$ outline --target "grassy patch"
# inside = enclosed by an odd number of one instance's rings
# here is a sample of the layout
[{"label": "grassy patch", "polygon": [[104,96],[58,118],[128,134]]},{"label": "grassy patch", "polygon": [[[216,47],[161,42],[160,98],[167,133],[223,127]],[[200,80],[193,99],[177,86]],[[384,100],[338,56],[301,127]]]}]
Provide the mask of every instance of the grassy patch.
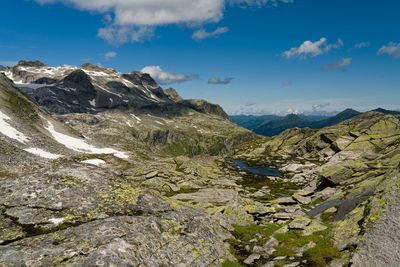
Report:
[{"label": "grassy patch", "polygon": [[239,263],[233,262],[229,260],[225,260],[222,264],[223,267],[242,267],[243,265]]},{"label": "grassy patch", "polygon": [[[261,225],[263,226],[253,224],[246,226],[233,225],[234,229],[232,233],[236,239],[229,239],[228,242],[231,247],[231,253],[240,261],[245,260],[251,253],[246,250],[245,248],[248,244],[251,248],[256,245],[262,246],[268,241],[270,237],[274,232],[281,227],[275,224]],[[250,242],[250,240],[253,240],[256,239],[256,242]]]},{"label": "grassy patch", "polygon": [[280,256],[285,256],[292,257],[296,256],[293,250],[282,246],[277,246],[275,247],[276,251],[272,254],[272,258],[274,258]]},{"label": "grassy patch", "polygon": [[301,230],[296,230],[290,231],[286,233],[274,235],[279,242],[281,247],[277,247],[277,252],[274,253],[280,253],[273,256],[293,256],[292,252],[294,249],[303,247],[309,243],[314,242],[316,246],[305,251],[303,255],[303,260],[307,260],[309,266],[324,266],[334,259],[340,257],[341,255],[338,249],[334,245],[333,241],[328,236],[331,231],[332,226],[328,225],[328,229],[321,231],[316,232],[311,235],[307,236],[303,236]]}]

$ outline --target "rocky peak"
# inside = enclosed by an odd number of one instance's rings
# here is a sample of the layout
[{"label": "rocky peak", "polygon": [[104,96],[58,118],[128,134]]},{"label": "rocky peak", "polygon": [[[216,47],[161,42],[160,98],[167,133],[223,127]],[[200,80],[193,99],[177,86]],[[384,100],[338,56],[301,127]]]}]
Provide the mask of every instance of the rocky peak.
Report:
[{"label": "rocky peak", "polygon": [[183,98],[177,93],[175,89],[171,88],[167,88],[169,89],[164,90],[164,93],[172,100],[176,102],[184,101],[183,100]]},{"label": "rocky peak", "polygon": [[102,72],[110,74],[112,73],[116,73],[117,72],[113,69],[109,68],[105,68],[101,66],[94,65],[90,63],[86,63],[81,66],[81,69],[85,70],[98,72]]},{"label": "rocky peak", "polygon": [[149,85],[153,87],[158,87],[158,85],[157,83],[149,74],[140,72],[141,71],[133,71],[128,74],[127,73],[127,78],[128,77],[134,81],[143,83],[143,81],[147,83]]},{"label": "rocky peak", "polygon": [[79,69],[75,71],[74,71],[63,79],[64,82],[72,83],[77,85],[84,86],[88,85],[90,82],[90,77],[83,71]]},{"label": "rocky peak", "polygon": [[47,67],[47,65],[39,61],[31,60],[21,60],[21,62],[20,60],[16,66],[27,67]]}]

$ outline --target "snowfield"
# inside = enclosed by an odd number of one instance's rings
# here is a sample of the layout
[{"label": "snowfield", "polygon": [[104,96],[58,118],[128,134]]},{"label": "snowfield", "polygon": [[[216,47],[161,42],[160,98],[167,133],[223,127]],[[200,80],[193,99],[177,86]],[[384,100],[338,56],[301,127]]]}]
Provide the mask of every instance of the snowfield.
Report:
[{"label": "snowfield", "polygon": [[21,143],[25,143],[30,139],[23,134],[10,125],[7,121],[12,121],[12,119],[8,116],[0,111],[0,132],[6,136],[12,139],[16,140]]},{"label": "snowfield", "polygon": [[56,154],[53,154],[38,148],[28,148],[23,150],[25,151],[32,154],[45,158],[50,159],[57,159],[64,156]]},{"label": "snowfield", "polygon": [[89,159],[91,160],[85,160],[80,162],[83,163],[84,163],[92,165],[99,166],[107,163],[103,160],[99,159]]},{"label": "snowfield", "polygon": [[58,132],[54,129],[54,125],[48,120],[48,127],[46,128],[51,134],[56,141],[61,144],[72,150],[84,153],[93,154],[114,154],[114,156],[124,159],[130,158],[129,157],[126,152],[122,152],[111,148],[97,148],[85,142],[84,140],[69,136]]}]

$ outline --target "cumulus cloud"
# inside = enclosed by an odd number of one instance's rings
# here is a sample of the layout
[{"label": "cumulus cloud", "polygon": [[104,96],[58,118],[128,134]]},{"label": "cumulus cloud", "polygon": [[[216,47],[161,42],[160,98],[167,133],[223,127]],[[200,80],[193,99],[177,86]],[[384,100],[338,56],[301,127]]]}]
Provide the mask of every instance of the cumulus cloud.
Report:
[{"label": "cumulus cloud", "polygon": [[319,40],[315,42],[310,41],[306,41],[303,43],[298,47],[292,48],[290,50],[283,52],[283,56],[289,59],[290,58],[298,57],[304,59],[308,57],[315,57],[328,52],[333,49],[335,49],[339,48],[343,46],[343,42],[340,38],[336,43],[330,45],[327,41],[327,38],[324,37]]},{"label": "cumulus cloud", "polygon": [[379,55],[387,54],[395,58],[395,59],[399,59],[400,57],[400,43],[396,43],[392,42],[387,45],[388,46],[383,46],[379,49],[378,54]]},{"label": "cumulus cloud", "polygon": [[218,78],[214,77],[213,77],[208,80],[208,84],[221,85],[221,84],[226,85],[230,83],[233,79],[234,78],[227,78],[222,80]]},{"label": "cumulus cloud", "polygon": [[214,38],[219,36],[220,35],[229,31],[228,27],[218,27],[215,31],[209,32],[208,32],[203,28],[202,28],[197,31],[193,33],[192,38],[196,40],[202,40],[204,39],[213,37]]},{"label": "cumulus cloud", "polygon": [[109,51],[111,52],[107,52],[104,57],[106,61],[107,59],[107,61],[109,60],[116,57],[117,55],[118,54],[114,51]]},{"label": "cumulus cloud", "polygon": [[195,79],[199,76],[195,75],[192,75],[176,74],[172,72],[165,71],[159,66],[147,66],[142,69],[141,72],[149,74],[152,78],[156,80],[161,84],[166,85],[164,84],[179,83]]},{"label": "cumulus cloud", "polygon": [[351,65],[352,61],[352,58],[345,58],[341,60],[332,64],[326,64],[321,67],[322,70],[334,70],[341,69],[347,66]]},{"label": "cumulus cloud", "polygon": [[300,112],[298,109],[289,108],[287,111],[287,114],[293,114],[297,115],[301,113]]},{"label": "cumulus cloud", "polygon": [[[195,25],[199,26],[208,23],[217,23],[222,19],[226,4],[237,5],[258,6],[269,4],[275,5],[279,2],[291,3],[294,0],[195,0],[171,0],[169,1],[155,0],[59,0],[34,0],[41,4],[47,4],[61,2],[79,9],[104,14],[103,22],[106,26],[98,30],[98,36],[109,42],[116,44],[122,44],[128,42],[142,42],[152,37],[154,33],[155,27],[163,25],[180,24],[193,26]],[[217,32],[216,34],[222,34]]]}]

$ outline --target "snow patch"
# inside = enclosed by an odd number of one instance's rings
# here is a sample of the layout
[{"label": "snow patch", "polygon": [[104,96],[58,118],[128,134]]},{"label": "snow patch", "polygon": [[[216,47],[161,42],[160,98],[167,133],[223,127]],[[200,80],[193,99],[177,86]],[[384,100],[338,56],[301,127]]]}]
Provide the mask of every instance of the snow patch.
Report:
[{"label": "snow patch", "polygon": [[92,105],[94,108],[96,105],[96,99],[92,99],[94,100],[89,101],[90,105]]},{"label": "snow patch", "polygon": [[142,122],[142,120],[134,114],[130,114],[139,122]]},{"label": "snow patch", "polygon": [[29,140],[24,134],[20,132],[10,125],[7,121],[11,121],[12,119],[8,116],[0,111],[0,132],[8,137],[18,141],[18,142],[25,143]]},{"label": "snow patch", "polygon": [[97,148],[91,145],[80,139],[63,134],[58,132],[54,129],[54,125],[49,121],[48,122],[49,126],[46,128],[51,134],[56,141],[61,144],[72,150],[84,153],[93,154],[114,154],[114,156],[124,159],[130,158],[125,152],[118,151],[114,149],[110,148]]},{"label": "snow patch", "polygon": [[52,223],[58,225],[64,222],[66,220],[63,218],[52,218],[48,220]]},{"label": "snow patch", "polygon": [[39,156],[43,158],[52,159],[57,159],[61,157],[62,157],[62,155],[54,154],[51,153],[38,148],[27,148],[29,149],[24,149],[26,152]]},{"label": "snow patch", "polygon": [[89,160],[85,160],[80,162],[93,165],[98,166],[105,164],[107,163],[103,160],[99,159],[91,159]]}]

